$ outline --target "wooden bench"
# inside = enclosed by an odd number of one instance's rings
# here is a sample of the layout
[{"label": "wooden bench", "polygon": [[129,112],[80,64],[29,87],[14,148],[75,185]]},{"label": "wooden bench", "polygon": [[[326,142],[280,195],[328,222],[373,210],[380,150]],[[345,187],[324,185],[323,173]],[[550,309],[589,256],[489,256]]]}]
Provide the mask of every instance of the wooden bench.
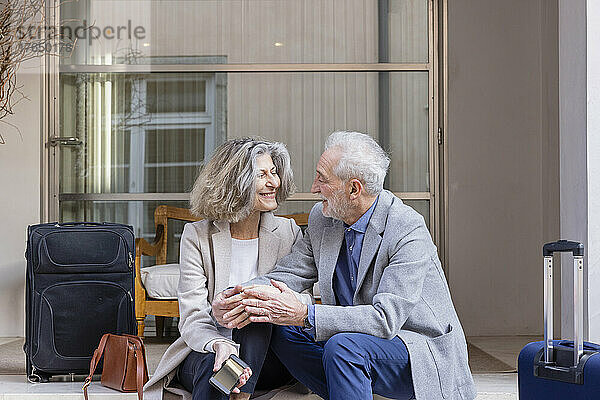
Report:
[{"label": "wooden bench", "polygon": [[[139,238],[135,240],[136,249],[135,266],[136,270],[135,283],[135,312],[138,330],[138,336],[143,336],[145,326],[144,321],[147,315],[154,315],[156,319],[157,336],[162,336],[164,321],[164,317],[178,317],[179,313],[178,300],[170,300],[156,299],[149,297],[142,283],[141,272],[141,256],[150,256],[155,257],[155,265],[163,265],[167,263],[167,257],[168,219],[192,222],[200,220],[192,215],[188,209],[181,208],[163,205],[156,207],[154,214],[155,230],[155,236],[152,244],[143,238]],[[283,215],[284,217],[293,218],[300,227],[308,225],[308,214],[294,214],[292,215]]]}]

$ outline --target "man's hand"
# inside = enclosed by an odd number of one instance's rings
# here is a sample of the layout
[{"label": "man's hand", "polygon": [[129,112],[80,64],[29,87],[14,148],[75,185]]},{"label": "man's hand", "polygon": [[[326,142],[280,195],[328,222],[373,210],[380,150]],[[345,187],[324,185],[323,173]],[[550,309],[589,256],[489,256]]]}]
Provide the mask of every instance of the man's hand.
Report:
[{"label": "man's hand", "polygon": [[257,284],[253,284],[255,285],[251,285],[243,287],[242,292],[245,296],[244,297],[246,298],[253,297],[248,293],[254,289],[261,291],[262,293],[275,295],[279,295],[282,291],[276,287],[271,285]]},{"label": "man's hand", "polygon": [[[224,361],[228,359],[231,354],[235,354],[237,357],[238,352],[235,346],[223,341],[216,341],[213,345],[215,352],[215,361],[213,369],[214,372],[218,371],[221,367]],[[240,393],[239,388],[245,384],[252,374],[251,368],[245,368],[236,386],[232,391],[234,393]]]},{"label": "man's hand", "polygon": [[232,321],[232,319],[226,320],[223,316],[230,311],[236,309],[238,306],[238,313],[235,314],[236,318],[239,314],[239,310],[243,310],[243,307],[239,307],[243,298],[242,289],[242,285],[238,285],[233,288],[222,291],[215,296],[212,303],[212,312],[215,319],[220,325],[228,327],[227,325]]},{"label": "man's hand", "polygon": [[245,311],[251,314],[249,318],[251,322],[268,322],[279,325],[289,325],[302,326],[308,313],[308,307],[299,301],[294,293],[285,283],[273,280],[271,280],[272,285],[280,292],[277,293],[271,289],[267,289],[260,287],[248,288],[244,289],[244,294],[249,297],[241,301],[245,307]]}]

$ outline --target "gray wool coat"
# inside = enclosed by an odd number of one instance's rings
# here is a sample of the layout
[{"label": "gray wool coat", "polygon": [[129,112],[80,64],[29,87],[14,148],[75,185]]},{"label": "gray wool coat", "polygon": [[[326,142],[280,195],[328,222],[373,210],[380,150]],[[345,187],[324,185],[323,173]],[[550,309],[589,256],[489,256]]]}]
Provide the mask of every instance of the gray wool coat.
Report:
[{"label": "gray wool coat", "polygon": [[291,254],[279,261],[275,269],[263,277],[256,278],[252,283],[267,283],[269,278],[282,281],[298,293],[318,282],[323,305],[315,305],[316,341],[324,341],[341,332],[357,332],[384,338],[400,337],[408,348],[416,400],[470,400],[476,397],[476,391],[468,363],[466,339],[453,304],[437,251],[422,216],[385,189],[380,195],[365,234],[358,269],[357,287],[353,300],[354,306],[337,306],[332,286],[334,271],[344,236],[343,222],[323,216],[321,202],[313,207],[303,239],[295,244]]},{"label": "gray wool coat", "polygon": [[[180,275],[178,294],[180,316],[179,329],[181,336],[165,352],[154,374],[144,387],[145,398],[149,400],[162,399],[166,389],[171,399],[181,396],[186,400],[191,400],[191,394],[173,382],[178,367],[192,350],[199,352],[208,352],[211,347],[210,342],[217,340],[231,340],[231,330],[218,325],[211,315],[211,304],[215,295],[228,287],[230,271],[231,239],[228,221],[202,221],[186,224],[180,242]],[[261,215],[259,230],[259,247],[258,274],[262,275],[272,270],[279,259],[290,253],[294,242],[299,241],[302,235],[300,229],[293,220],[275,216],[270,212],[266,212]],[[312,298],[309,294],[302,294],[300,299],[306,303],[310,303]]]}]

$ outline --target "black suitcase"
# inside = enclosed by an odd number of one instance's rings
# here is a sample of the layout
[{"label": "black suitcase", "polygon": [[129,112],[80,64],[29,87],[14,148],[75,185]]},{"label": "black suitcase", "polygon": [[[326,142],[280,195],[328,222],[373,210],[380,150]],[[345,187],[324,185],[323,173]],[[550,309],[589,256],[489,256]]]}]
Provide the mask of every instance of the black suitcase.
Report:
[{"label": "black suitcase", "polygon": [[134,306],[134,263],[135,251],[133,230],[131,226],[109,223],[49,223],[29,226],[26,256],[27,261],[26,286],[26,339],[24,347],[28,380],[32,382],[47,382],[51,376],[69,374],[88,374],[92,356],[103,334],[137,334]]}]

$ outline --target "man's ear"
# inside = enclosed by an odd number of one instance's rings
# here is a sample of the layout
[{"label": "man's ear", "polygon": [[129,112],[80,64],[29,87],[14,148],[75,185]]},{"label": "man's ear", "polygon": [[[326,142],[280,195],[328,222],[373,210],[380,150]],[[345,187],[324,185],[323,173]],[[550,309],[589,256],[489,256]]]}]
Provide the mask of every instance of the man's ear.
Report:
[{"label": "man's ear", "polygon": [[359,197],[362,193],[363,189],[363,186],[361,181],[357,179],[351,179],[349,182],[350,190],[349,197],[350,195],[350,200],[354,200]]}]

